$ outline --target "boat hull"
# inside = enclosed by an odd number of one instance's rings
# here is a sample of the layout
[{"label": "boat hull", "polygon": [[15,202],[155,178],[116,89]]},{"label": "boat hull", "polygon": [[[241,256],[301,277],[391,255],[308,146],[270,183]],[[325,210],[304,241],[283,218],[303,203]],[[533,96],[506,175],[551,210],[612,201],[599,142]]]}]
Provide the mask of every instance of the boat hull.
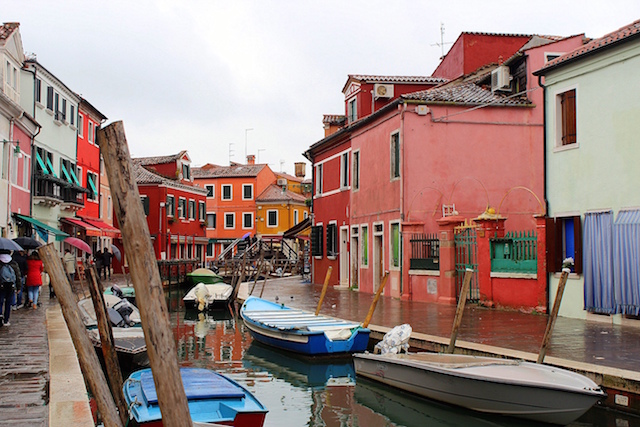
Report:
[{"label": "boat hull", "polygon": [[369,354],[355,355],[354,363],[357,374],[394,387],[428,398],[482,412],[499,414],[549,423],[566,425],[578,418],[605,395],[591,380],[576,373],[548,366],[526,362],[487,358],[476,358],[472,356],[419,353],[426,356],[412,359],[404,355],[373,355]]},{"label": "boat hull", "polygon": [[312,313],[301,310],[293,309],[251,296],[244,303],[241,310],[241,315],[253,338],[261,343],[289,351],[312,356],[323,356],[362,352],[367,349],[370,331],[366,328],[362,328],[359,324],[325,316],[316,316]]}]

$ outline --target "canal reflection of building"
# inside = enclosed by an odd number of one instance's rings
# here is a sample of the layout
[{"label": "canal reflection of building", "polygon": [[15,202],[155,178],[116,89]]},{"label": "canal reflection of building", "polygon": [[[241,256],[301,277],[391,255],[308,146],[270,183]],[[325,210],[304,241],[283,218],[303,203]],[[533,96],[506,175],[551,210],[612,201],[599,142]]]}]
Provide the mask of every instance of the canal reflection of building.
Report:
[{"label": "canal reflection of building", "polygon": [[[236,328],[236,321],[228,310],[222,310],[218,312],[202,313],[187,311],[184,315],[184,321],[176,321],[175,332],[179,358],[186,366],[188,361],[203,360],[226,363],[240,366],[243,353],[243,343],[250,339],[240,327]],[[180,316],[178,312],[173,314]]]}]

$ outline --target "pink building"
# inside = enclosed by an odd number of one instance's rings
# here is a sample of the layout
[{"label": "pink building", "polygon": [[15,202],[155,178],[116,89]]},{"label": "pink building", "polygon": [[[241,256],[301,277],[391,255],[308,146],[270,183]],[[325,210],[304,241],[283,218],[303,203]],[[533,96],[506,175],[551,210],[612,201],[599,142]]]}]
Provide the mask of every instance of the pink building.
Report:
[{"label": "pink building", "polygon": [[[435,88],[404,94],[376,110],[373,114],[355,121],[312,146],[314,169],[323,166],[322,197],[314,196],[314,224],[332,218],[340,228],[333,258],[315,257],[313,282],[323,282],[318,272],[333,264],[340,272],[340,284],[350,284],[365,292],[374,292],[382,282],[385,272],[390,272],[384,294],[409,299],[455,303],[458,289],[454,248],[454,226],[477,219],[486,227],[474,227],[474,252],[489,245],[483,238],[511,230],[537,230],[538,222],[534,216],[545,214],[544,196],[542,91],[531,73],[554,55],[571,50],[582,43],[582,36],[560,39],[555,37],[482,35],[481,43],[468,43],[466,34],[458,40],[436,71],[440,76],[454,79]],[[546,280],[543,274],[529,274],[505,292],[502,277],[491,275],[490,259],[481,254],[474,258],[473,299],[511,306],[546,307]],[[440,264],[436,255],[434,269],[412,269],[412,251],[416,236],[430,236],[439,244]],[[491,221],[484,223],[478,217],[486,211]],[[490,42],[503,47],[487,49],[481,44]],[[465,63],[477,67],[468,74]]]}]

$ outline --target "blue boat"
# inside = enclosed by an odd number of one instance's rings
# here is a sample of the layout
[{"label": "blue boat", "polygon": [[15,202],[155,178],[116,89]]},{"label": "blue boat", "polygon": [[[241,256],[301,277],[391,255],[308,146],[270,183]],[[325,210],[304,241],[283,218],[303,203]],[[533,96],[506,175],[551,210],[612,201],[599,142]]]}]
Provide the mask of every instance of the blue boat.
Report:
[{"label": "blue boat", "polygon": [[[211,370],[199,368],[181,368],[180,371],[187,398],[192,421],[199,423],[213,423],[243,427],[262,427],[268,411],[249,391],[239,384],[228,378]],[[124,384],[123,389],[127,405],[130,409],[131,415],[138,425],[142,425],[146,427],[157,427],[162,426],[162,419],[151,369],[144,369],[132,373]]]},{"label": "blue boat", "polygon": [[367,349],[370,330],[363,327],[358,323],[321,315],[317,316],[311,312],[291,308],[256,297],[249,297],[242,306],[240,313],[253,338],[262,343],[290,351],[311,356],[325,356],[341,354],[362,352]]}]

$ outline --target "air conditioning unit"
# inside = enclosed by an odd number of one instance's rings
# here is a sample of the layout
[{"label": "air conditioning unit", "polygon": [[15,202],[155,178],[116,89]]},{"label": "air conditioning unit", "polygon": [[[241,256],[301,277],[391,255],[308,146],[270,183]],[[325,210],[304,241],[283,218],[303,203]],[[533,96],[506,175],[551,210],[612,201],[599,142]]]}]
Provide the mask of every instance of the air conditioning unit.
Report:
[{"label": "air conditioning unit", "polygon": [[279,178],[281,179],[277,179],[277,185],[280,186],[286,186],[287,184],[287,180],[283,178]]},{"label": "air conditioning unit", "polygon": [[391,84],[374,84],[374,95],[375,99],[382,98],[393,98],[394,94],[394,86]]},{"label": "air conditioning unit", "polygon": [[511,82],[512,78],[509,71],[509,67],[505,66],[500,66],[492,71],[491,76],[491,84],[492,92],[499,91],[511,91]]}]

